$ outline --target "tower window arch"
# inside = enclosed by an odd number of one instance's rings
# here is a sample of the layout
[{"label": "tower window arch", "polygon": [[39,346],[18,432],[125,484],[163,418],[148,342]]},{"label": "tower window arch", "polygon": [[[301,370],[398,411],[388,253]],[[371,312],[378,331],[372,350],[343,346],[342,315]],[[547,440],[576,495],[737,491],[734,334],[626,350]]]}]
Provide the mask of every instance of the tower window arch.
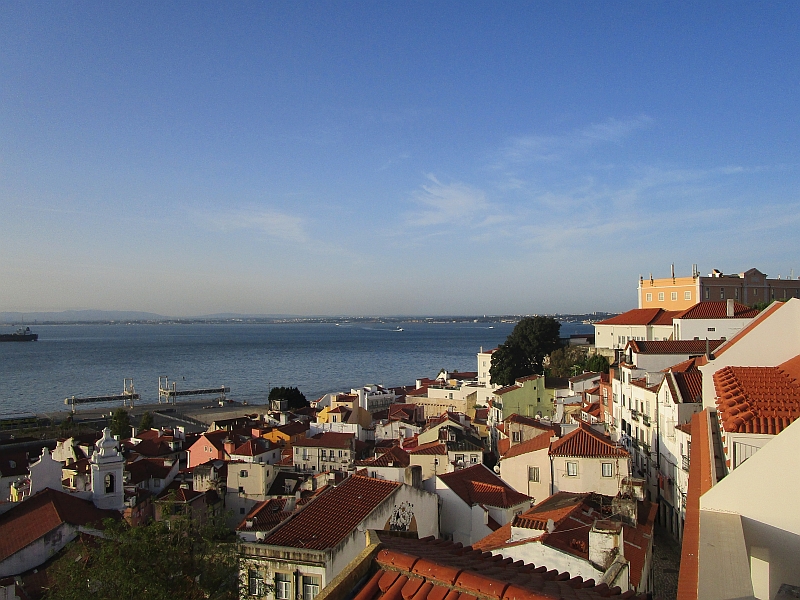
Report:
[{"label": "tower window arch", "polygon": [[105,476],[104,483],[105,493],[109,494],[115,492],[115,481],[114,474],[108,472]]}]

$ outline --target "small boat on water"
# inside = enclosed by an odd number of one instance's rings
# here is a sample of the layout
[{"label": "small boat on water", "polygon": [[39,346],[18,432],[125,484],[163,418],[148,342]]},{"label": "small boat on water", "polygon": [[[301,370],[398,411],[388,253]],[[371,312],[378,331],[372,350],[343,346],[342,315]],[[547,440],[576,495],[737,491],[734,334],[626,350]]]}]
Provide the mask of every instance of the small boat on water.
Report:
[{"label": "small boat on water", "polygon": [[8,334],[0,334],[0,342],[11,342],[34,341],[38,341],[38,334],[31,332],[30,327],[26,327],[17,330],[16,332]]}]

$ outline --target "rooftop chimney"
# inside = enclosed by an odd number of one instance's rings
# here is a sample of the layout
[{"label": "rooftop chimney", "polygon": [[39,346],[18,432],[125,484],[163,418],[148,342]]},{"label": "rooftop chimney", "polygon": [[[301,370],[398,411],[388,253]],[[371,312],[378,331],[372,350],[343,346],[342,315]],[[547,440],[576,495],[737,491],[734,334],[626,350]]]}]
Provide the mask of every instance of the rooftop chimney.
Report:
[{"label": "rooftop chimney", "polygon": [[624,555],[623,534],[622,524],[618,521],[602,520],[596,520],[589,532],[589,561],[603,571],[607,570],[618,554]]}]

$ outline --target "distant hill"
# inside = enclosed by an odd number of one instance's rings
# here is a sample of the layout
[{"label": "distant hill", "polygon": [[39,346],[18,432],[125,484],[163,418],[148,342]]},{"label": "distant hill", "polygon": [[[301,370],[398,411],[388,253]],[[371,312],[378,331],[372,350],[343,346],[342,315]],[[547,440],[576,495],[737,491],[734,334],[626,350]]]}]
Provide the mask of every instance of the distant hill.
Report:
[{"label": "distant hill", "polygon": [[154,313],[133,311],[76,310],[71,311],[22,313],[18,312],[0,312],[0,323],[13,324],[33,324],[37,322],[76,322],[99,321],[145,321],[152,320],[156,321],[165,319],[165,317]]}]

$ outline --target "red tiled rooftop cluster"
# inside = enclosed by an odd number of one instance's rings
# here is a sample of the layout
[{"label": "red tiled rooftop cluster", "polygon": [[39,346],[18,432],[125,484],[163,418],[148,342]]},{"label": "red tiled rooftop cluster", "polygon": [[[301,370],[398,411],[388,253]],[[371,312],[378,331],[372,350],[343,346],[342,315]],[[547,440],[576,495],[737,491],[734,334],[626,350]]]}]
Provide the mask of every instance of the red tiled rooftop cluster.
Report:
[{"label": "red tiled rooftop cluster", "polygon": [[728,367],[717,371],[713,377],[717,396],[716,405],[725,431],[743,433],[778,434],[796,419],[800,414],[800,384],[780,367]]},{"label": "red tiled rooftop cluster", "polygon": [[542,600],[564,598],[579,598],[592,599],[612,596],[624,598],[636,597],[631,591],[622,595],[619,587],[610,588],[605,584],[596,585],[593,580],[584,581],[581,577],[572,577],[568,574],[497,556],[447,541],[428,538],[418,540],[392,537],[379,533],[382,548],[375,559],[378,570],[356,595],[355,600],[472,600],[479,598],[503,600]]},{"label": "red tiled rooftop cluster", "polygon": [[[687,309],[675,316],[678,319],[717,319],[728,318],[728,305],[727,301],[706,301],[697,304]],[[759,310],[733,301],[733,318],[753,318],[759,314]]]}]

